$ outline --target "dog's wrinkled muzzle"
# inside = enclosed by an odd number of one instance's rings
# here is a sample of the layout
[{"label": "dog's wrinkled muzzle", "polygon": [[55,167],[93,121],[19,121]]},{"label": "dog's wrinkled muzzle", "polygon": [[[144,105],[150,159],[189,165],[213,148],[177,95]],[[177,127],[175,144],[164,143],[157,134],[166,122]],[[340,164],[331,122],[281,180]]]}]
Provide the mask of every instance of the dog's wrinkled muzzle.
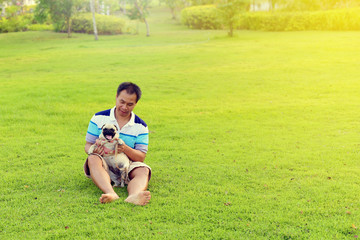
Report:
[{"label": "dog's wrinkled muzzle", "polygon": [[116,133],[114,129],[103,129],[103,133],[104,137],[108,140],[112,140]]}]

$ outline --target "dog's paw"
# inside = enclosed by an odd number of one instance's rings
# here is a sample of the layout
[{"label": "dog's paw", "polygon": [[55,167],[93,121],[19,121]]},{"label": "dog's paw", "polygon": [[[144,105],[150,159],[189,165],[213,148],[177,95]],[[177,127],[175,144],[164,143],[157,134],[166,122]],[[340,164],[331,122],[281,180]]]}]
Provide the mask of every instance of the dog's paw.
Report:
[{"label": "dog's paw", "polygon": [[89,155],[92,154],[95,148],[95,144],[93,145],[89,148],[88,153]]},{"label": "dog's paw", "polygon": [[120,139],[117,139],[119,145],[123,145],[124,143],[124,141],[123,140],[119,138]]}]

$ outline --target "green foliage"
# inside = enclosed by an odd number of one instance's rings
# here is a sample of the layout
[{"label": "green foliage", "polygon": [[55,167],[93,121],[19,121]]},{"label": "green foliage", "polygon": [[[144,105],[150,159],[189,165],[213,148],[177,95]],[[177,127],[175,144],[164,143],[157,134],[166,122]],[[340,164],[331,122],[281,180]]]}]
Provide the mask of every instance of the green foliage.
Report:
[{"label": "green foliage", "polygon": [[[121,7],[121,3],[127,0],[96,0],[95,3],[95,9],[99,9],[100,11],[100,6],[105,6],[105,9],[102,9],[105,14],[108,10],[110,14],[110,15],[114,15],[116,11],[119,11]],[[96,12],[99,13],[101,12]]]},{"label": "green foliage", "polygon": [[32,19],[30,15],[19,15],[21,16],[17,16],[9,18],[4,18],[0,19],[0,33],[15,32],[24,31],[28,30],[28,28],[32,23]]},{"label": "green foliage", "polygon": [[173,17],[173,19],[177,19],[178,12],[187,5],[187,4],[186,0],[162,0],[162,2],[163,2],[167,5],[170,10]]},{"label": "green foliage", "polygon": [[331,9],[344,8],[359,7],[360,3],[360,1],[358,0],[289,0],[272,0],[270,1],[277,2],[281,8],[282,9],[288,11],[312,11],[327,10]]},{"label": "green foliage", "polygon": [[[41,15],[46,15],[46,10],[49,13],[53,22],[55,31],[63,31],[64,28],[68,32],[68,36],[70,37],[71,31],[71,24],[72,18],[76,15],[78,11],[86,5],[88,5],[88,2],[83,0],[65,0],[61,1],[53,0],[39,0],[37,7],[37,12],[41,13]],[[41,16],[42,19],[46,16]]]},{"label": "green foliage", "polygon": [[49,8],[40,5],[36,7],[34,13],[34,18],[38,23],[42,24],[46,22],[49,23],[51,21],[51,17],[49,13]]},{"label": "green foliage", "polygon": [[324,11],[298,12],[278,12],[270,13],[266,12],[248,13],[241,16],[239,26],[240,29],[273,31],[289,31],[312,30],[360,30],[360,8],[353,8],[349,9],[340,9]]},{"label": "green foliage", "polygon": [[239,22],[239,16],[241,12],[244,12],[248,10],[250,5],[250,1],[248,0],[220,0],[217,6],[220,11],[223,22],[228,28],[229,32],[228,31],[229,36],[233,36],[233,30]]},{"label": "green foliage", "polygon": [[31,13],[36,9],[36,5],[23,5],[22,8],[23,12],[26,13]]},{"label": "green foliage", "polygon": [[6,8],[6,17],[11,18],[9,17],[14,17],[18,15],[19,12],[20,14],[20,6],[14,5],[12,5]]},{"label": "green foliage", "polygon": [[152,0],[127,0],[129,3],[131,7],[127,9],[126,15],[131,19],[134,20],[138,19],[139,20],[143,21],[149,14],[149,9],[151,1]]},{"label": "green foliage", "polygon": [[243,8],[239,8],[240,13],[236,14],[237,10],[230,5],[216,9],[214,5],[210,5],[208,6],[197,6],[186,8],[182,10],[182,23],[191,28],[200,29],[220,29],[225,24],[230,30],[232,23],[234,28],[252,30],[279,31],[291,31],[314,30],[360,30],[360,8],[337,9],[324,11],[288,12],[281,11],[269,12],[253,12],[241,13]]},{"label": "green foliage", "polygon": [[43,24],[32,24],[28,26],[27,30],[30,31],[52,31],[54,30],[53,25]]},{"label": "green foliage", "polygon": [[128,8],[126,11],[126,14],[129,19],[134,20],[142,20],[142,16],[139,10],[135,7],[130,7],[132,8]]},{"label": "green foliage", "polygon": [[189,0],[187,1],[191,4],[190,5],[196,6],[203,5],[210,5],[215,4],[217,0]]},{"label": "green foliage", "polygon": [[181,22],[190,28],[195,29],[220,29],[222,26],[221,16],[219,11],[216,7],[215,5],[204,5],[202,6],[195,6],[186,8],[181,11]]},{"label": "green foliage", "polygon": [[[124,33],[130,31],[124,19],[118,17],[96,14],[96,20],[97,30],[99,35],[111,35]],[[72,22],[72,28],[73,32],[81,33],[85,33],[92,34],[94,30],[92,24],[92,14],[90,13],[84,13],[86,14],[81,14],[73,19]]]},{"label": "green foliage", "polygon": [[[6,8],[6,18],[0,19],[0,33],[8,32],[12,32],[27,31],[27,30],[34,31],[52,30],[53,28],[50,24],[49,18],[46,19],[46,14],[44,19],[40,17],[37,12],[33,13],[29,13],[31,9],[35,9],[35,6],[25,6],[21,7],[16,5]],[[43,22],[46,24],[37,24]]]},{"label": "green foliage", "polygon": [[145,23],[147,31],[147,32],[146,36],[150,36],[150,33],[149,24],[146,18],[149,14],[149,11],[151,0],[126,0],[130,3],[131,7],[127,12],[127,16],[131,19],[134,20],[136,19],[141,21]]}]

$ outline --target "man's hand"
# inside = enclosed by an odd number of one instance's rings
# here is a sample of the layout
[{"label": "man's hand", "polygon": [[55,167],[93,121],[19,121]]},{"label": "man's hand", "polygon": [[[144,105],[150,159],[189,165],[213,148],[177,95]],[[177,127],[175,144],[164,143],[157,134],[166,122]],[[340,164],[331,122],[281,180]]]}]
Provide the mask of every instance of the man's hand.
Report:
[{"label": "man's hand", "polygon": [[95,147],[93,153],[99,154],[99,155],[103,156],[104,154],[104,148],[101,144],[99,140],[97,138],[95,145]]},{"label": "man's hand", "polygon": [[125,147],[126,145],[124,141],[118,138],[113,139],[116,141],[118,141],[117,148],[117,153],[123,153],[125,151]]},{"label": "man's hand", "polygon": [[127,144],[124,143],[122,144],[118,144],[117,147],[117,153],[123,153],[125,150],[125,145]]}]

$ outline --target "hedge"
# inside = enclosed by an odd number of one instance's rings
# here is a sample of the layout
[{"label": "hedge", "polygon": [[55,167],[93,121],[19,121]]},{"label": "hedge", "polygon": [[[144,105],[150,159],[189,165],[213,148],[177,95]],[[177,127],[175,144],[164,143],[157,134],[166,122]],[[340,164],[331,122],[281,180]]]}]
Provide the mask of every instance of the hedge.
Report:
[{"label": "hedge", "polygon": [[[95,19],[96,17],[96,22],[97,30],[99,35],[109,35],[120,34],[125,33],[131,31],[127,25],[126,20],[118,17],[96,14]],[[93,21],[91,13],[85,13],[73,18],[72,23],[72,32],[93,34]]]},{"label": "hedge", "polygon": [[31,24],[33,25],[29,25],[27,30],[30,31],[53,31],[54,29],[52,25],[42,24]]},{"label": "hedge", "polygon": [[272,31],[290,31],[313,30],[360,30],[360,8],[352,8],[350,9],[340,9],[324,11],[304,12],[279,12],[271,13],[265,12],[247,13],[241,16],[239,25],[239,29]]},{"label": "hedge", "polygon": [[[347,9],[340,9],[324,11],[290,12],[250,12],[239,15],[239,22],[237,23],[238,29],[272,31],[290,31],[313,30],[360,30],[360,8],[351,8]],[[181,12],[182,23],[186,25],[190,28],[201,29],[221,29],[223,25],[221,21],[220,22],[219,11],[215,5],[209,5],[205,6],[197,6],[186,8]]]},{"label": "hedge", "polygon": [[181,12],[181,22],[190,28],[195,29],[220,29],[222,25],[219,15],[219,11],[216,7],[215,5],[203,5],[201,6],[195,6],[183,9]]},{"label": "hedge", "polygon": [[[8,18],[0,18],[0,33],[12,32],[27,31],[34,31],[53,30],[61,32],[66,32],[66,28],[64,22],[57,24],[53,26],[45,24],[38,24],[35,20],[33,14],[23,14],[25,15],[16,16]],[[100,35],[109,35],[136,32],[135,26],[129,24],[129,22],[124,19],[118,17],[96,14],[96,21],[98,33]],[[72,20],[72,32],[93,34],[93,30],[92,13],[86,13],[79,15]]]},{"label": "hedge", "polygon": [[0,18],[0,33],[15,32],[25,31],[28,30],[28,25],[29,27],[32,23],[32,17],[31,17],[27,15],[21,15],[23,16],[18,16],[10,18]]}]

